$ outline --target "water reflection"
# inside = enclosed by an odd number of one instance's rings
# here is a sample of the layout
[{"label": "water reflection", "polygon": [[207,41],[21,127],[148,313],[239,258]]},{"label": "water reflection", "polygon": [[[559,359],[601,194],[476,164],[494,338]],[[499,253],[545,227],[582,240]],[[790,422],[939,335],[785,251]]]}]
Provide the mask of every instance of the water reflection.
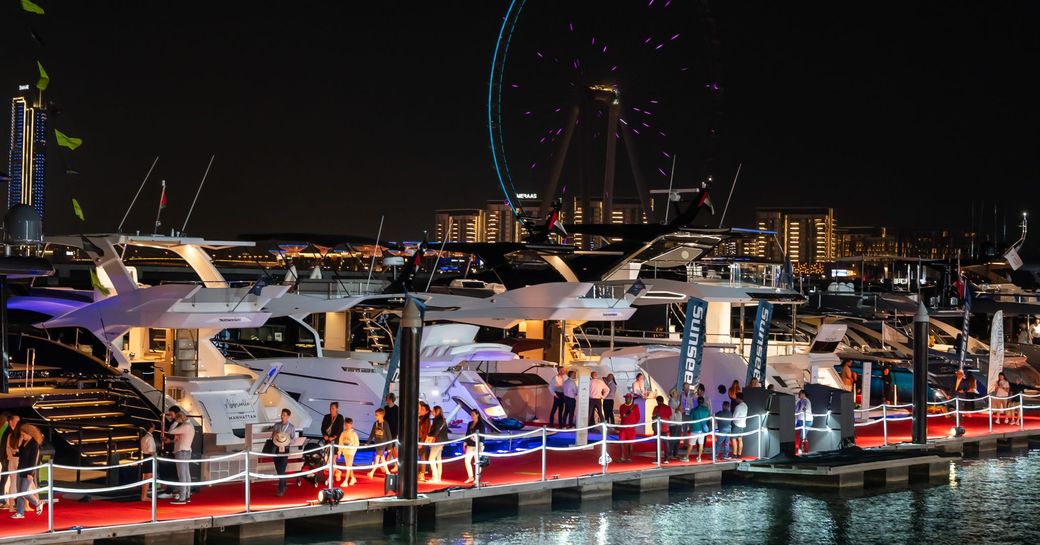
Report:
[{"label": "water reflection", "polygon": [[[436,531],[419,531],[416,542],[434,545],[465,544],[585,544],[608,545],[720,543],[792,543],[804,545],[820,543],[953,544],[962,545],[985,542],[1040,543],[1040,518],[1035,513],[1040,504],[1040,450],[1019,456],[959,462],[948,481],[885,493],[869,491],[853,497],[783,487],[731,486],[705,490],[673,489],[669,495],[619,496],[603,502],[556,505],[553,511],[478,519],[472,523],[439,523]],[[404,535],[382,534],[346,542],[326,535],[287,535],[286,545],[394,544],[407,542]]]}]

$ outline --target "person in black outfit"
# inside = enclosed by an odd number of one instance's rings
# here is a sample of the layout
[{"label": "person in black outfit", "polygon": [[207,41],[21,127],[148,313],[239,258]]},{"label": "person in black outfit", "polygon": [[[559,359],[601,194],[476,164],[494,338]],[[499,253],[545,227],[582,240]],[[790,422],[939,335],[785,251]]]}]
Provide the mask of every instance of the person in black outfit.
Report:
[{"label": "person in black outfit", "polygon": [[[388,425],[393,438],[399,437],[400,414],[399,407],[395,404],[396,398],[393,393],[388,393],[385,400],[386,404],[384,408],[385,414],[385,419]],[[396,445],[390,446],[390,455],[393,459],[397,459],[398,454]]]},{"label": "person in black outfit", "polygon": [[[431,443],[444,443],[448,441],[448,428],[441,406],[433,406],[432,413],[433,418],[430,427],[428,436],[425,441]],[[432,477],[432,482],[437,483],[441,481],[443,467],[441,462],[444,445],[434,445],[429,448],[429,458]]]},{"label": "person in black outfit", "polygon": [[329,414],[324,415],[321,425],[321,429],[324,443],[329,444],[335,443],[343,432],[344,421],[343,416],[338,414],[339,402],[331,402],[329,409]]},{"label": "person in black outfit", "polygon": [[[43,440],[41,431],[35,426],[31,425],[22,425],[17,429],[20,435],[17,454],[19,459],[19,468],[26,468],[33,467],[39,464],[40,452],[40,446]],[[16,513],[11,517],[17,519],[24,518],[25,506],[27,502],[34,509],[37,515],[41,515],[43,508],[43,503],[39,501],[38,493],[27,496],[19,496],[16,500]],[[38,470],[18,474],[18,492],[28,492],[39,487]]]},{"label": "person in black outfit", "polygon": [[477,409],[471,409],[470,413],[471,421],[468,426],[466,432],[464,461],[468,477],[465,482],[466,484],[474,482],[474,471],[475,465],[479,463],[479,451],[475,434],[481,434],[485,433],[485,427],[479,412]]},{"label": "person in black outfit", "polygon": [[893,404],[895,399],[894,390],[894,384],[890,366],[886,364],[882,369],[883,399],[884,404]]},{"label": "person in black outfit", "polygon": [[[179,406],[172,406],[167,409],[163,416],[162,424],[161,443],[157,444],[159,456],[166,458],[172,458],[172,436],[168,432],[177,426],[177,416],[182,412]],[[159,461],[158,464],[159,479],[172,482],[177,481],[176,462]],[[166,485],[159,492],[159,499],[165,499],[172,498],[176,491],[174,487]]]}]

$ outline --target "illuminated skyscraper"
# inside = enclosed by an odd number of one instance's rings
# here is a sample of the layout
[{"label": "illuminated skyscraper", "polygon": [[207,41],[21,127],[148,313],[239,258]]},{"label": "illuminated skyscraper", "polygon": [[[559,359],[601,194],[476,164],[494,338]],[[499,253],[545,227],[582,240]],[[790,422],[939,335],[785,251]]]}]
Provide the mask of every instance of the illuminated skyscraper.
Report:
[{"label": "illuminated skyscraper", "polygon": [[46,133],[46,111],[40,101],[33,101],[29,96],[29,86],[24,85],[19,88],[21,94],[12,98],[11,113],[11,125],[9,174],[11,178],[9,185],[8,208],[18,204],[31,205],[42,221],[44,214],[44,197]]},{"label": "illuminated skyscraper", "polygon": [[[756,212],[758,228],[777,232],[777,240],[786,250],[792,262],[801,263],[831,262],[836,257],[834,234],[835,222],[833,209],[822,207],[785,207],[783,208],[758,208]],[[756,257],[779,261],[783,256],[782,251],[767,237],[759,237],[757,242]]]}]

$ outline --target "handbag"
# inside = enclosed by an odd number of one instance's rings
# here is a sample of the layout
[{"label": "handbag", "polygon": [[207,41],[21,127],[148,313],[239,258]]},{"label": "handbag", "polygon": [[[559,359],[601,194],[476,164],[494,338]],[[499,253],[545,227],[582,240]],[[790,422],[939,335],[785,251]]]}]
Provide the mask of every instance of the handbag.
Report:
[{"label": "handbag", "polygon": [[272,439],[267,439],[263,445],[261,453],[264,454],[276,454],[277,450]]}]

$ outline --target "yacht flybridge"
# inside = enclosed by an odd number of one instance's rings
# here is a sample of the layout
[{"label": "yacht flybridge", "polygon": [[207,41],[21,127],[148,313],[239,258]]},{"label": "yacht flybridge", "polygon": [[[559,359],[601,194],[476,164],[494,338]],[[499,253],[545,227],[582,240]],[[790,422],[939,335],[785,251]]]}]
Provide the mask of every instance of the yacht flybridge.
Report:
[{"label": "yacht flybridge", "polygon": [[[251,246],[249,241],[210,241],[199,238],[110,234],[46,238],[48,244],[79,248],[94,261],[100,284],[90,298],[78,305],[66,305],[66,312],[54,313],[37,325],[57,335],[64,331],[88,331],[100,340],[112,362],[144,392],[155,406],[177,404],[190,414],[200,416],[209,452],[242,448],[245,425],[275,423],[282,408],[290,408],[293,422],[299,429],[310,426],[311,416],[291,397],[270,384],[278,370],[256,378],[249,370],[229,364],[211,338],[223,329],[261,326],[271,315],[262,307],[288,290],[288,286],[227,282],[214,265],[206,251],[235,246]],[[121,258],[128,246],[170,251],[188,264],[198,279],[191,282],[150,286],[139,282],[135,270],[126,266]],[[61,297],[64,290],[34,290],[30,295],[37,298]],[[165,387],[166,400],[161,399]]]},{"label": "yacht flybridge", "polygon": [[[374,409],[380,406],[384,392],[397,392],[397,383],[387,363],[397,321],[404,298],[404,294],[378,294],[323,298],[292,293],[271,301],[267,306],[275,319],[266,332],[257,331],[258,336],[278,338],[297,334],[296,343],[314,347],[310,354],[287,358],[269,357],[249,358],[258,348],[247,339],[228,339],[221,343],[237,362],[262,375],[278,364],[282,366],[275,381],[315,416],[323,415],[331,401],[339,402],[341,412],[354,419],[355,426],[363,436],[372,426]],[[420,349],[420,396],[427,404],[441,405],[453,430],[464,426],[467,419],[460,417],[473,407],[485,415],[489,424],[500,430],[515,429],[522,424],[511,419],[477,369],[490,362],[517,360],[518,356],[510,345],[496,342],[480,342],[477,338],[481,326],[505,330],[523,323],[533,332],[538,324],[550,321],[625,320],[634,312],[627,300],[592,283],[548,283],[513,290],[483,298],[435,293],[411,294],[425,303],[425,322]],[[351,322],[361,322],[365,338],[368,328],[386,328],[376,348],[362,343],[362,349],[353,349]],[[296,326],[294,332],[273,329],[278,317],[285,317]],[[316,423],[305,431],[311,435],[321,435]],[[252,332],[242,329],[230,335]]]}]

